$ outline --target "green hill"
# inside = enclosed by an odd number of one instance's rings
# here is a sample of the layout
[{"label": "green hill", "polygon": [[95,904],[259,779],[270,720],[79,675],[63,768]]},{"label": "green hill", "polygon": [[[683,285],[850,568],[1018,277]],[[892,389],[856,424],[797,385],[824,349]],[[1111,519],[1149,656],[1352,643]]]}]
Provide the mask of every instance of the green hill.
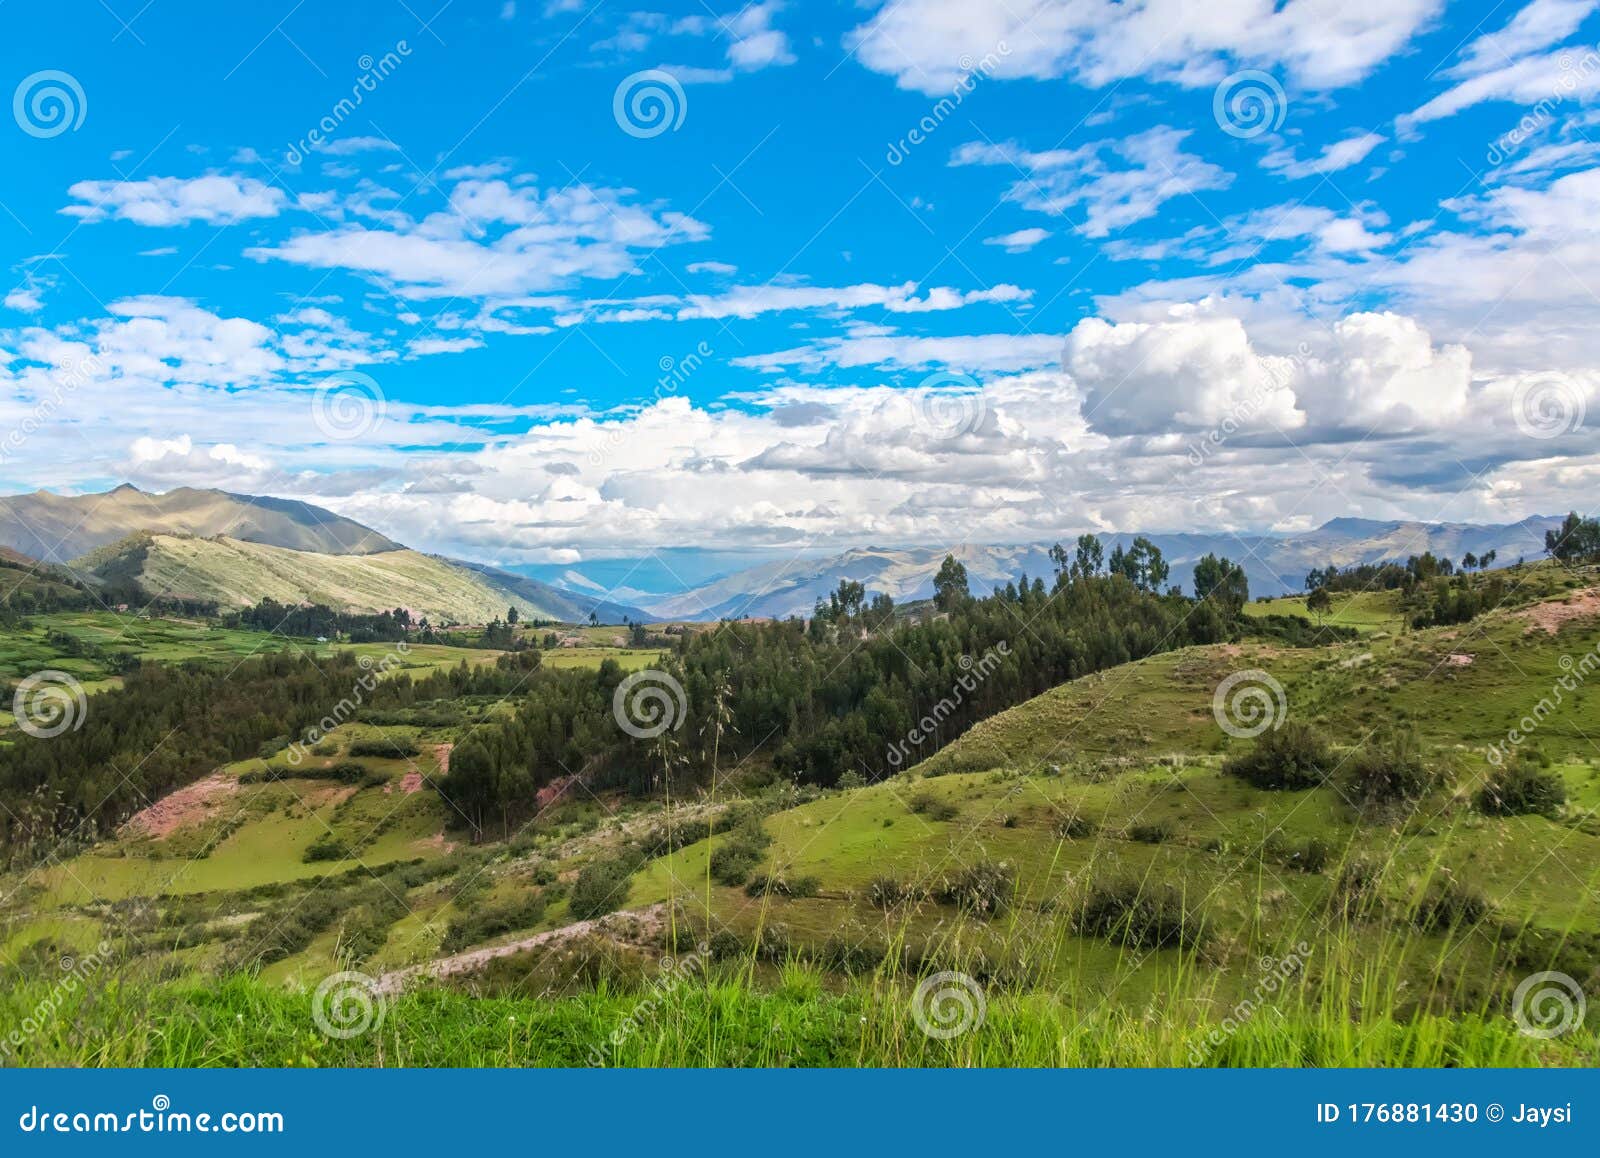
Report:
[{"label": "green hill", "polygon": [[221,607],[250,606],[268,597],[288,605],[307,601],[357,613],[371,613],[403,606],[436,622],[482,623],[503,616],[511,605],[525,618],[560,619],[560,608],[551,608],[498,584],[480,573],[429,555],[404,549],[358,555],[337,555],[300,551],[231,539],[141,534],[91,554],[79,563],[99,576],[134,579],[148,595],[215,601]]},{"label": "green hill", "polygon": [[[1596,752],[1600,574],[1550,571],[1535,583],[1543,599],[1461,624],[1302,649],[1247,642],[1184,648],[1069,683],[983,721],[918,768],[876,784],[821,790],[739,772],[688,801],[559,792],[513,839],[468,845],[437,783],[449,775],[449,747],[506,706],[492,696],[430,702],[338,728],[299,766],[280,752],[226,766],[85,851],[0,883],[0,951],[19,963],[116,938],[125,1000],[155,1009],[99,1060],[191,1057],[270,1065],[300,1056],[307,989],[324,975],[354,967],[376,978],[453,963],[426,992],[395,997],[396,1037],[320,1046],[319,1061],[367,1065],[380,1047],[414,1063],[481,1064],[485,1059],[586,1064],[592,1023],[622,1016],[661,985],[660,956],[693,953],[697,970],[614,1057],[625,1064],[1288,1064],[1573,1065],[1597,1047],[1593,1025],[1549,1041],[1517,1033],[1515,990],[1530,975],[1555,969],[1592,994],[1600,983],[1600,752]],[[1262,741],[1225,732],[1213,703],[1218,685],[1245,671],[1266,693],[1277,736],[1308,725],[1328,740],[1324,766],[1311,787],[1261,788],[1228,767]],[[959,972],[987,1006],[987,1027],[947,1042],[918,1033],[907,1015],[919,981]],[[1490,749],[1519,727],[1527,766],[1566,798],[1506,816],[1484,804]],[[54,1038],[29,1048],[34,1063],[83,1060],[89,1047]],[[73,1025],[123,1024],[110,1003],[83,1008]],[[1415,764],[1415,789],[1377,791]],[[1393,730],[1417,737],[1414,756],[1388,745]],[[161,567],[189,559],[156,544]],[[609,928],[582,921],[622,909]],[[17,1009],[39,995],[19,983]]]}]

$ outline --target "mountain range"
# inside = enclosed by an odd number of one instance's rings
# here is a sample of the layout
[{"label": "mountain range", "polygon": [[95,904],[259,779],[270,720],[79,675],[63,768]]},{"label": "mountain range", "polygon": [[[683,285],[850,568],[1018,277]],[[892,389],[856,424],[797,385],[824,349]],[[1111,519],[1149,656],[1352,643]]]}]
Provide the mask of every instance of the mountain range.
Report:
[{"label": "mountain range", "polygon": [[[1025,575],[1046,578],[1054,572],[1047,543],[1013,545],[964,544],[952,547],[856,548],[832,556],[775,559],[677,591],[651,593],[630,587],[627,598],[659,618],[708,620],[743,617],[783,617],[807,613],[843,580],[860,581],[870,593],[889,593],[898,603],[931,597],[933,578],[946,554],[952,555],[966,567],[973,591],[981,593]],[[1149,534],[1171,568],[1170,582],[1188,590],[1194,563],[1212,553],[1232,559],[1245,568],[1252,595],[1274,596],[1302,592],[1306,573],[1313,568],[1398,560],[1427,551],[1459,561],[1464,554],[1494,550],[1501,565],[1542,555],[1545,531],[1560,526],[1559,517],[1533,516],[1518,522],[1500,525],[1335,519],[1312,531],[1283,535],[1214,533]],[[584,563],[544,571],[548,580],[565,589],[589,577]],[[1105,553],[1132,544],[1134,533],[1100,534]],[[610,560],[606,566],[615,574],[618,561]],[[1075,536],[1063,537],[1070,551]]]},{"label": "mountain range", "polygon": [[[282,602],[316,602],[359,613],[404,606],[437,622],[485,622],[514,605],[522,617],[563,621],[686,620],[803,615],[845,579],[904,603],[931,596],[933,576],[947,553],[963,562],[975,593],[1016,579],[1051,575],[1050,544],[862,547],[830,555],[768,558],[745,567],[754,555],[678,548],[633,558],[507,568],[417,552],[360,523],[305,502],[184,488],[156,495],[125,484],[103,494],[60,496],[45,491],[0,498],[0,550],[68,568],[91,583],[131,578],[148,594],[211,600],[223,606],[248,606],[267,596]],[[1335,519],[1312,531],[1288,534],[1181,533],[1148,535],[1171,566],[1171,583],[1187,588],[1194,563],[1208,553],[1227,557],[1244,566],[1253,596],[1298,593],[1310,568],[1398,560],[1427,551],[1454,559],[1494,550],[1501,565],[1542,554],[1545,531],[1560,526],[1559,517],[1534,516],[1504,525]],[[1100,534],[1106,552],[1131,544],[1133,533]]]}]

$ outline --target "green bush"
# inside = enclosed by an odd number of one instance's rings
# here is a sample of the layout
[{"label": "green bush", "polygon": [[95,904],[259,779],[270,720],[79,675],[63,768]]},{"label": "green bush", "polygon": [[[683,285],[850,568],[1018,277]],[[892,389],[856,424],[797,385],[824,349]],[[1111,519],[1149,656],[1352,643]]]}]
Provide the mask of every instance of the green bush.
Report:
[{"label": "green bush", "polygon": [[927,890],[920,885],[902,882],[890,876],[878,876],[870,882],[867,892],[868,901],[876,907],[887,910],[902,904],[919,902],[927,898]]},{"label": "green bush", "polygon": [[1074,814],[1059,821],[1055,826],[1055,834],[1061,839],[1081,839],[1092,835],[1098,830],[1095,822],[1079,813]]},{"label": "green bush", "polygon": [[1413,729],[1392,728],[1373,736],[1362,748],[1347,759],[1341,773],[1341,786],[1348,798],[1360,804],[1378,804],[1411,802],[1420,799],[1439,782],[1440,777],[1424,763],[1419,739]]},{"label": "green bush", "polygon": [[713,880],[725,886],[734,887],[744,884],[760,861],[761,853],[747,846],[735,843],[723,843],[712,852],[709,864],[709,873]]},{"label": "green bush", "polygon": [[1132,825],[1127,832],[1127,839],[1138,843],[1157,844],[1165,843],[1173,838],[1175,830],[1171,822],[1163,820]]},{"label": "green bush", "polygon": [[1481,893],[1448,877],[1440,877],[1433,880],[1418,900],[1411,918],[1417,928],[1425,932],[1451,929],[1477,924],[1490,914],[1491,906]]},{"label": "green bush", "polygon": [[544,916],[546,905],[545,898],[536,892],[524,896],[482,907],[475,912],[458,918],[451,922],[441,943],[442,951],[456,952],[504,933],[526,928],[538,923]]},{"label": "green bush", "polygon": [[585,920],[601,916],[618,908],[626,901],[629,878],[635,866],[633,858],[619,858],[592,862],[582,869],[573,883],[569,900],[569,910],[576,919]]},{"label": "green bush", "polygon": [[1476,798],[1477,808],[1487,815],[1502,816],[1537,814],[1552,816],[1558,813],[1566,800],[1566,786],[1559,774],[1539,767],[1529,760],[1517,759],[1491,772]]},{"label": "green bush", "polygon": [[768,895],[796,898],[808,898],[817,896],[822,885],[818,877],[808,875],[790,878],[758,875],[750,880],[746,887],[746,894],[754,897]]},{"label": "green bush", "polygon": [[711,877],[719,883],[731,887],[743,885],[760,862],[765,849],[772,841],[757,818],[745,821],[719,841],[710,858],[709,869]]},{"label": "green bush", "polygon": [[925,791],[914,794],[908,802],[908,806],[914,814],[922,815],[933,821],[943,822],[951,820],[959,815],[959,809],[949,802],[931,793]]},{"label": "green bush", "polygon": [[1186,906],[1181,892],[1172,885],[1149,886],[1133,880],[1095,884],[1084,901],[1075,923],[1079,934],[1097,936],[1121,944],[1142,949],[1191,948],[1204,943],[1209,933],[1199,912]]},{"label": "green bush", "polygon": [[1267,790],[1299,790],[1320,786],[1337,763],[1325,739],[1309,725],[1291,720],[1264,734],[1249,750],[1227,758],[1223,765],[1224,773],[1237,777],[1257,788]]},{"label": "green bush", "polygon": [[317,840],[304,851],[302,858],[303,862],[310,863],[348,859],[353,855],[353,851],[345,841],[330,834]]},{"label": "green bush", "polygon": [[404,757],[414,757],[420,754],[419,746],[412,740],[404,738],[391,738],[386,736],[372,739],[359,739],[352,742],[348,749],[348,755],[355,757],[399,758]]},{"label": "green bush", "polygon": [[1285,860],[1288,865],[1305,873],[1320,874],[1325,870],[1332,858],[1332,848],[1328,842],[1318,837],[1310,837],[1301,843],[1289,846]]},{"label": "green bush", "polygon": [[942,903],[955,905],[964,912],[987,918],[997,915],[1008,906],[1012,898],[1014,875],[1010,867],[1004,863],[980,862],[963,869],[953,876],[942,881],[935,892],[935,899]]}]

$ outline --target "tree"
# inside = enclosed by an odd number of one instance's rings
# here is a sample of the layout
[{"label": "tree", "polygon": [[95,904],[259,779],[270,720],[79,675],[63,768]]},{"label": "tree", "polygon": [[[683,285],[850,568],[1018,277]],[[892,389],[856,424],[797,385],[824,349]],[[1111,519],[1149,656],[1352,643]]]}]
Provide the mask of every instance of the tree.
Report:
[{"label": "tree", "polygon": [[1479,565],[1480,569],[1486,570],[1490,568],[1495,560],[1497,555],[1497,551],[1492,549],[1479,557]]},{"label": "tree", "polygon": [[1600,521],[1582,518],[1574,511],[1566,516],[1560,530],[1545,532],[1545,551],[1562,563],[1570,565],[1600,556]]},{"label": "tree", "polygon": [[1103,546],[1095,535],[1085,533],[1079,536],[1077,540],[1075,555],[1075,565],[1077,577],[1088,578],[1098,574],[1103,564],[1104,555]]},{"label": "tree", "polygon": [[951,555],[947,555],[934,579],[935,603],[939,610],[948,613],[958,608],[970,598],[967,572],[964,566]]},{"label": "tree", "polygon": [[514,605],[509,607],[506,617],[506,622],[514,627],[517,624],[519,619],[519,612]]},{"label": "tree", "polygon": [[1120,550],[1113,552],[1111,567],[1113,573],[1121,573],[1142,590],[1154,593],[1159,592],[1168,577],[1170,568],[1165,562],[1159,548],[1147,538],[1141,536],[1135,538],[1128,551],[1119,557]]},{"label": "tree", "polygon": [[1069,554],[1060,542],[1056,542],[1050,549],[1048,553],[1056,574],[1056,585],[1059,586],[1067,582],[1072,576],[1072,567]]},{"label": "tree", "polygon": [[1221,607],[1230,618],[1237,617],[1248,600],[1248,580],[1242,567],[1225,558],[1220,558],[1214,554],[1208,554],[1194,566],[1194,589],[1197,600],[1210,599]]},{"label": "tree", "polygon": [[1307,609],[1317,615],[1319,626],[1322,622],[1322,617],[1332,608],[1332,601],[1328,591],[1325,587],[1317,587],[1307,596],[1306,603]]},{"label": "tree", "polygon": [[1461,568],[1463,572],[1469,572],[1478,568],[1479,564],[1479,560],[1475,553],[1471,552],[1467,552],[1463,557],[1461,563]]}]

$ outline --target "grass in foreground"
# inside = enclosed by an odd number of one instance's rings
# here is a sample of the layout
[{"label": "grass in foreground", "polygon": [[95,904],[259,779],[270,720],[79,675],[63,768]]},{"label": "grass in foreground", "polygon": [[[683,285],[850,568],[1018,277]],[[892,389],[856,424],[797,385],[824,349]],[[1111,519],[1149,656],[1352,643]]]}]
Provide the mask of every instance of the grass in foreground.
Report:
[{"label": "grass in foreground", "polygon": [[[583,995],[553,1000],[483,997],[429,990],[393,1000],[363,1033],[340,1041],[319,1031],[313,1019],[313,994],[281,991],[240,977],[217,986],[117,986],[68,998],[18,1045],[0,1047],[6,1065],[91,1067],[560,1066],[1055,1067],[1296,1066],[1514,1067],[1593,1064],[1597,1035],[1583,1029],[1558,1040],[1521,1036],[1509,1019],[1423,1016],[1403,1023],[1379,1016],[1362,1022],[1301,1011],[1285,1016],[1266,1008],[1234,1026],[1180,1024],[1108,1007],[1083,1014],[1044,994],[990,996],[981,1023],[945,1041],[922,1032],[913,1014],[916,995],[911,984],[860,982],[841,992],[826,992],[815,974],[790,966],[775,989],[760,992],[739,972],[629,992],[602,985]],[[8,1024],[16,1026],[53,993],[43,982],[30,982],[0,997]]]}]

